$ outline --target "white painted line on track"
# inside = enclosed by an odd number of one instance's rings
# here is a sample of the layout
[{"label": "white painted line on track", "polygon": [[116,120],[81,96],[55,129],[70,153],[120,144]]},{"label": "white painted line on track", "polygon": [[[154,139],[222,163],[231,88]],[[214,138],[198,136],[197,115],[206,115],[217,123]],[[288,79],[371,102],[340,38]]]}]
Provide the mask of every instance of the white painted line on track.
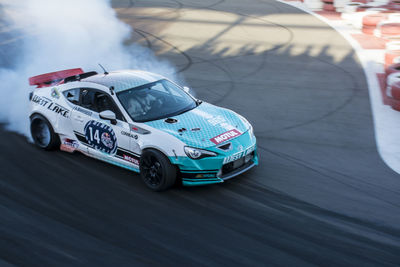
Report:
[{"label": "white painted line on track", "polygon": [[340,33],[352,46],[362,65],[367,80],[375,130],[375,137],[379,154],[385,163],[395,172],[400,173],[400,112],[393,110],[389,105],[384,105],[381,93],[379,82],[376,74],[385,72],[383,67],[384,49],[363,49],[361,45],[351,35],[355,31],[352,26],[348,25],[342,20],[330,20],[310,10],[302,2],[291,2],[276,0],[277,1],[295,7],[320,19]]}]

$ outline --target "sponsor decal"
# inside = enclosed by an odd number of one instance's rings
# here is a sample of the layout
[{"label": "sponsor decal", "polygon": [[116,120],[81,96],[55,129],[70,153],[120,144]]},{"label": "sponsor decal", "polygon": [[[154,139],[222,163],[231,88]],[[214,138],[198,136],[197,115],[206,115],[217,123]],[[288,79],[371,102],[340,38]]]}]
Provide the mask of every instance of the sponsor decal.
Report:
[{"label": "sponsor decal", "polygon": [[54,102],[50,99],[45,97],[41,97],[36,95],[34,95],[31,100],[32,102],[44,107],[51,111],[61,115],[66,118],[69,118],[69,114],[70,112],[69,110]]},{"label": "sponsor decal", "polygon": [[231,139],[236,137],[240,135],[241,135],[241,131],[240,133],[237,129],[232,129],[234,130],[230,130],[219,135],[210,139],[213,143],[217,145]]},{"label": "sponsor decal", "polygon": [[92,120],[85,125],[84,131],[86,140],[88,144],[95,149],[103,152],[109,154],[114,154],[116,150],[117,146],[117,139],[115,133],[111,127],[105,124]]},{"label": "sponsor decal", "polygon": [[227,121],[225,119],[223,116],[219,115],[218,116],[212,117],[208,119],[208,122],[214,126],[218,125]]},{"label": "sponsor decal", "polygon": [[198,174],[194,177],[197,178],[214,178],[216,176],[215,173],[205,173],[203,174]]},{"label": "sponsor decal", "polygon": [[182,172],[182,177],[183,177],[187,179],[209,179],[216,178],[217,174],[217,172],[203,173],[205,172],[196,173],[186,172]]},{"label": "sponsor decal", "polygon": [[115,157],[129,162],[138,166],[140,161],[140,157],[139,154],[135,154],[134,152],[118,147],[116,152]]},{"label": "sponsor decal", "polygon": [[101,136],[101,142],[107,147],[111,149],[112,148],[114,143],[112,139],[111,138],[110,134],[107,132],[103,132]]},{"label": "sponsor decal", "polygon": [[91,116],[92,114],[92,112],[78,106],[75,106],[73,109],[78,111],[86,115]]},{"label": "sponsor decal", "polygon": [[199,115],[207,120],[207,122],[213,126],[219,126],[227,130],[231,130],[234,129],[234,126],[233,126],[227,122],[225,118],[221,115],[218,115],[216,116],[212,114],[200,110],[195,109],[193,112]]},{"label": "sponsor decal", "polygon": [[233,128],[233,126],[228,123],[227,122],[223,116],[219,115],[218,116],[212,117],[207,121],[213,126],[217,126],[217,125],[228,130],[234,129]]},{"label": "sponsor decal", "polygon": [[55,98],[59,99],[60,95],[58,90],[56,89],[58,88],[52,88],[51,92],[51,96],[54,98]]},{"label": "sponsor decal", "polygon": [[47,106],[48,102],[49,103],[53,101],[49,99],[43,97],[43,98],[36,95],[33,96],[31,101],[39,105],[43,106]]},{"label": "sponsor decal", "polygon": [[139,160],[130,156],[126,154],[124,154],[122,155],[123,159],[136,165],[139,165]]},{"label": "sponsor decal", "polygon": [[255,149],[255,145],[243,151],[241,151],[230,156],[224,158],[223,163],[224,164],[226,164],[232,162],[248,155],[252,153]]},{"label": "sponsor decal", "polygon": [[121,135],[127,136],[136,140],[138,139],[138,135],[129,133],[130,132],[122,131],[121,130]]},{"label": "sponsor decal", "polygon": [[62,143],[60,147],[60,151],[61,150],[72,153],[73,152],[79,147],[79,143],[77,141],[69,139],[65,139]]}]

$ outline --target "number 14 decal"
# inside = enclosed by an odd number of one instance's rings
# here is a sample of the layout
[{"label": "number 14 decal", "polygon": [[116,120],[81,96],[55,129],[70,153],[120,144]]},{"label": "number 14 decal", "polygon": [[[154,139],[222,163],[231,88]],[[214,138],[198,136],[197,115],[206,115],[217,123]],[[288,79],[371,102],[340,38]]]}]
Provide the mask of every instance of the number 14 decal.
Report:
[{"label": "number 14 decal", "polygon": [[91,127],[87,127],[89,128],[90,136],[90,141],[94,142],[92,141],[95,139],[98,145],[99,143],[100,145],[99,129],[96,129],[94,132],[94,136],[93,133],[93,128]]},{"label": "number 14 decal", "polygon": [[89,145],[90,146],[95,149],[106,153],[111,154],[115,153],[117,146],[117,139],[115,133],[111,127],[105,124],[92,120],[85,125],[85,137]]}]

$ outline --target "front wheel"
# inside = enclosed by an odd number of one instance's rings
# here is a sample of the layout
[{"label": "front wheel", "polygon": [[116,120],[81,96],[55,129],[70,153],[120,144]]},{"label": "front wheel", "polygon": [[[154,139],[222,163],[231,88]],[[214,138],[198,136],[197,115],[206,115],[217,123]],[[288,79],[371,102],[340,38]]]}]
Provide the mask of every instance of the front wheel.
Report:
[{"label": "front wheel", "polygon": [[36,114],[31,117],[31,124],[30,126],[31,134],[35,144],[39,147],[46,150],[51,150],[55,149],[60,146],[60,141],[58,136],[54,131],[51,125],[47,119],[42,116],[38,114]]},{"label": "front wheel", "polygon": [[140,162],[140,175],[142,179],[149,188],[155,191],[163,191],[171,187],[175,183],[177,175],[177,171],[175,166],[171,164],[169,160],[165,155],[158,151],[153,149],[149,149],[144,151],[141,157]]}]

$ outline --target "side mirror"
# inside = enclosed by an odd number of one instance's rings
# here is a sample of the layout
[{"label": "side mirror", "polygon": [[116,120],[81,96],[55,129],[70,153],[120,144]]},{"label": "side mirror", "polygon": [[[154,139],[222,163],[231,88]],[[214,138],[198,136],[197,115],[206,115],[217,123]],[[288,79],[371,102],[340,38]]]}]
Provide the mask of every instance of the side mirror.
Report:
[{"label": "side mirror", "polygon": [[100,118],[106,120],[110,120],[111,124],[115,125],[117,123],[116,118],[116,117],[115,113],[109,110],[106,110],[101,112],[100,111],[99,116]]},{"label": "side mirror", "polygon": [[183,89],[186,93],[190,93],[190,88],[186,86],[184,86]]}]

